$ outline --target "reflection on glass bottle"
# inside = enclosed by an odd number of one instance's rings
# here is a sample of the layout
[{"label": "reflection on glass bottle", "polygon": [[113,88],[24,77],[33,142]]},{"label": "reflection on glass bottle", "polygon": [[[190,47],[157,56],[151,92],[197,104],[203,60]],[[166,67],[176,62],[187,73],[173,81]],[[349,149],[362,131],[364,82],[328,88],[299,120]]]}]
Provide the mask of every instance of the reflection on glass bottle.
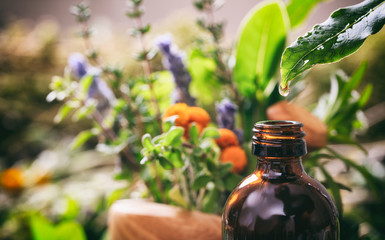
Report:
[{"label": "reflection on glass bottle", "polygon": [[253,147],[253,154],[258,157],[258,164],[256,170],[242,181],[229,196],[224,209],[222,219],[222,225],[223,239],[294,240],[332,240],[339,239],[339,225],[336,207],[326,189],[318,182],[307,175],[303,170],[301,156],[306,155],[306,146],[302,123],[291,121],[265,121],[256,123],[254,128]]}]

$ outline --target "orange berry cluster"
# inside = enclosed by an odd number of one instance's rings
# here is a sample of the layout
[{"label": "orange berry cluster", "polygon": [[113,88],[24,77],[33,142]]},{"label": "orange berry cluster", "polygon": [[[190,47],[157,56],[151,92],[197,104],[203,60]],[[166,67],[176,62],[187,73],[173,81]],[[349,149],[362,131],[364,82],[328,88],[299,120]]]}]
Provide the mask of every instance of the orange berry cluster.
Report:
[{"label": "orange berry cluster", "polygon": [[185,132],[184,136],[188,139],[188,135],[191,124],[195,122],[197,127],[200,133],[210,122],[210,117],[208,113],[203,109],[199,107],[191,107],[184,103],[178,103],[171,106],[166,110],[164,114],[163,119],[164,120],[169,117],[176,115],[179,117],[175,120],[175,125],[183,127],[185,129],[184,133]]},{"label": "orange berry cluster", "polygon": [[244,170],[247,165],[247,157],[245,152],[239,145],[238,139],[235,133],[229,129],[223,128],[219,130],[220,134],[220,138],[219,138],[215,140],[217,144],[221,149],[221,163],[225,163],[229,162],[233,164],[233,169],[232,167],[231,171],[236,173],[240,173]]}]

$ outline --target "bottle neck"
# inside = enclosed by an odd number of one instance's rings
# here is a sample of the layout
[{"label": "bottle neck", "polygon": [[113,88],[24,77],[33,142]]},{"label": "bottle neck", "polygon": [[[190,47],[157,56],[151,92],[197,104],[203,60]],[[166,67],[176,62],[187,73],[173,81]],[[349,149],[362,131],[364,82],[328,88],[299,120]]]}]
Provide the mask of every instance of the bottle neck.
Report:
[{"label": "bottle neck", "polygon": [[282,180],[287,179],[294,179],[299,177],[304,174],[304,170],[302,165],[302,161],[301,157],[258,157],[256,170],[261,174],[262,179],[267,179],[271,180],[276,179]]}]

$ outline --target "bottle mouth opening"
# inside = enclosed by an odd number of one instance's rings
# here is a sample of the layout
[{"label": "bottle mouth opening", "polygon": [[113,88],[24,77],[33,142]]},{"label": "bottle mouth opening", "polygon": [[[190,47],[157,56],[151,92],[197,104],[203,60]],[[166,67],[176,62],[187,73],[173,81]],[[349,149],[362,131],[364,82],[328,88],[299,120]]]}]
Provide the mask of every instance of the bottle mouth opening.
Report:
[{"label": "bottle mouth opening", "polygon": [[295,127],[303,127],[303,125],[301,122],[289,120],[267,120],[265,121],[261,121],[257,122],[254,126],[256,128],[278,128]]}]

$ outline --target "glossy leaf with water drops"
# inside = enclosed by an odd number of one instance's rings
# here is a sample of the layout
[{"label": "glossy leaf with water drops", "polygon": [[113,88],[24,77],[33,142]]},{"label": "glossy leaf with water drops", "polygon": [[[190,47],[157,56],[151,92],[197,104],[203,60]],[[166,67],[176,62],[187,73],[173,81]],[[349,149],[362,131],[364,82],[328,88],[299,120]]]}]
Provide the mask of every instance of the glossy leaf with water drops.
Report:
[{"label": "glossy leaf with water drops", "polygon": [[289,81],[306,70],[317,64],[329,63],[337,61],[355,52],[363,43],[367,37],[378,32],[383,26],[385,22],[385,1],[381,0],[366,0],[359,4],[337,10],[323,23],[315,26],[313,29],[303,36],[298,38],[293,44],[286,49],[282,57],[281,64],[281,71],[282,79],[280,84],[282,88],[287,88]]}]

